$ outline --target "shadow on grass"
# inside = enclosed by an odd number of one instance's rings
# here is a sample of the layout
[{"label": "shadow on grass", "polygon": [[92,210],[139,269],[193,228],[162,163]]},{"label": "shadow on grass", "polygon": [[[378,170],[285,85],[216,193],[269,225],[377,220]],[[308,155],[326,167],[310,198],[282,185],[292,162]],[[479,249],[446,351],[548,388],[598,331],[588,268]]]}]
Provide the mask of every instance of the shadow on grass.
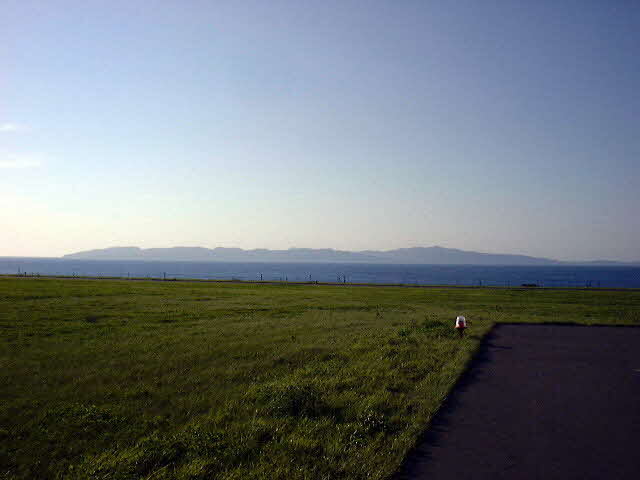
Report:
[{"label": "shadow on grass", "polygon": [[619,324],[593,323],[585,324],[587,323],[569,322],[550,321],[546,322],[534,323],[505,322],[497,323],[492,331],[501,326],[509,326],[528,327],[535,328],[552,326],[575,327],[589,327],[587,328],[595,327],[618,328],[640,328],[640,324]]},{"label": "shadow on grass", "polygon": [[416,472],[421,471],[424,465],[431,461],[433,448],[442,446],[441,441],[443,437],[450,429],[456,410],[460,404],[460,400],[471,384],[480,380],[480,376],[485,372],[485,368],[493,359],[492,352],[496,350],[513,350],[511,346],[500,345],[495,343],[497,330],[505,326],[516,326],[520,328],[561,327],[575,327],[588,328],[595,327],[618,328],[640,328],[640,325],[585,324],[568,322],[522,323],[497,323],[484,337],[481,342],[478,351],[469,364],[434,417],[428,429],[417,439],[415,447],[408,453],[402,466],[392,478],[396,480],[405,480],[416,478]]},{"label": "shadow on grass", "polygon": [[495,331],[500,325],[496,325],[484,336],[477,351],[467,368],[458,380],[436,414],[427,430],[417,439],[415,447],[408,453],[402,466],[392,478],[394,480],[407,480],[415,477],[415,473],[424,464],[430,461],[432,447],[440,446],[440,439],[448,430],[459,402],[460,397],[472,383],[476,382],[483,371],[482,367],[491,361],[491,349],[511,349],[512,347],[497,345],[493,342],[495,338]]}]

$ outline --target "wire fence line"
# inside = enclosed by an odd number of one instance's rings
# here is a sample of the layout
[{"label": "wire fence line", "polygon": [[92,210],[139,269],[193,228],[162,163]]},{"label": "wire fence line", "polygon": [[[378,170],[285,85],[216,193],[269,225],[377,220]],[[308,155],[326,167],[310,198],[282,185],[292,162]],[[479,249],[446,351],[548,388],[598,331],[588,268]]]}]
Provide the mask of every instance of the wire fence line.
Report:
[{"label": "wire fence line", "polygon": [[52,277],[135,279],[141,279],[171,281],[208,280],[217,281],[298,283],[317,284],[372,284],[399,285],[487,287],[570,288],[591,288],[612,287],[612,285],[604,285],[600,280],[566,279],[489,279],[475,278],[471,279],[433,278],[417,278],[413,275],[401,276],[390,276],[386,278],[377,278],[369,273],[353,272],[349,274],[337,272],[333,278],[326,275],[277,273],[265,274],[260,272],[253,274],[206,273],[156,272],[88,272],[80,270],[60,271],[42,273],[18,270],[16,275],[24,277]]}]

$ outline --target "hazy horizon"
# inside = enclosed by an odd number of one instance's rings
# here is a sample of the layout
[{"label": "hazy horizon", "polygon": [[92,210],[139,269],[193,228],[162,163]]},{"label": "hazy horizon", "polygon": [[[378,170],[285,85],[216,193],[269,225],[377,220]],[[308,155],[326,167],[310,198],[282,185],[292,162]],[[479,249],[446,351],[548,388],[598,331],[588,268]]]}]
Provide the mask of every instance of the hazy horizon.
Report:
[{"label": "hazy horizon", "polygon": [[[295,250],[326,250],[356,254],[365,252],[388,253],[404,249],[426,249],[437,248],[445,250],[450,250],[483,255],[508,255],[529,257],[554,261],[558,261],[568,263],[583,263],[603,261],[617,261],[607,258],[572,258],[564,259],[552,257],[542,257],[530,255],[525,252],[490,252],[483,250],[470,250],[460,249],[439,245],[424,245],[426,246],[402,247],[395,249],[381,249],[349,250],[335,249],[331,247],[324,247],[314,248],[293,246],[284,248],[274,249],[267,249],[260,247],[241,249],[245,252],[264,250],[272,252],[283,252]],[[113,245],[63,253],[62,255],[54,256],[21,255],[13,256],[0,255],[0,257],[31,258],[62,258],[66,256],[104,250],[137,248],[143,251],[150,250],[193,249],[203,249],[214,250],[219,248],[233,250],[241,247],[224,246],[182,245],[141,247],[134,245]],[[640,260],[631,260],[629,261],[618,261],[624,263],[640,263]]]},{"label": "hazy horizon", "polygon": [[570,261],[596,260],[639,261],[640,150],[637,115],[640,110],[640,4],[632,2],[566,1],[510,2],[333,1],[304,3],[289,1],[176,1],[114,2],[5,0],[0,25],[3,103],[0,109],[0,256],[56,257],[75,252],[120,245],[149,248],[180,245],[252,249],[329,248],[348,251],[381,250],[437,245],[469,251],[523,255]]}]

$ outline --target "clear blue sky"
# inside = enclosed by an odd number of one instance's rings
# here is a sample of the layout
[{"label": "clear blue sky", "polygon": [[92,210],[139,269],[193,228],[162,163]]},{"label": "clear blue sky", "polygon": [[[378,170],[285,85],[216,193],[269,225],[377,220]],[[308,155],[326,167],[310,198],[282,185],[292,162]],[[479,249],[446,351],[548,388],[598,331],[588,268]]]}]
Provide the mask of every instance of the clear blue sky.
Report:
[{"label": "clear blue sky", "polygon": [[640,3],[636,1],[314,1],[58,1],[0,0],[0,255],[55,256],[79,250],[119,245],[150,247],[189,245],[253,248],[328,247],[350,250],[439,245],[487,252],[520,253],[564,259],[640,260]]}]

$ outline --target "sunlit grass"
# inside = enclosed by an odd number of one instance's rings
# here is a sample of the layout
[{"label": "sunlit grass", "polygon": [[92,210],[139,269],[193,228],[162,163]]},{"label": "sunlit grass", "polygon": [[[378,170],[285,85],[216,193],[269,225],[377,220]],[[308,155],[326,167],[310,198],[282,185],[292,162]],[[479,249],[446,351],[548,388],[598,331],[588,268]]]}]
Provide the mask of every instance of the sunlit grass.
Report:
[{"label": "sunlit grass", "polygon": [[[389,478],[428,423],[494,322],[571,322],[591,324],[639,324],[640,292],[501,289],[435,289],[299,285],[293,286],[214,283],[28,279],[2,278],[0,286],[0,478],[193,479],[201,478],[244,479],[332,479]],[[473,322],[468,337],[460,341],[453,333],[453,319],[462,312]]]}]

